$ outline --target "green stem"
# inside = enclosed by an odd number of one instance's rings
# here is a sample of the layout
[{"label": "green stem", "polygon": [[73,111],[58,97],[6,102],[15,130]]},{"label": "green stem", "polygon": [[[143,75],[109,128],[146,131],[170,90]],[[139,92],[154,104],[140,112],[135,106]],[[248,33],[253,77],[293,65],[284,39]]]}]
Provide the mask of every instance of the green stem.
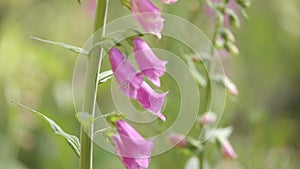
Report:
[{"label": "green stem", "polygon": [[[88,112],[94,118],[95,112],[96,103],[97,87],[97,80],[100,69],[101,62],[103,55],[103,49],[100,49],[100,51],[94,51],[89,55],[88,60],[87,74],[85,86],[85,94],[83,102],[83,112]],[[80,169],[93,169],[93,125],[92,125],[88,127],[81,127],[81,143],[80,164]],[[94,33],[98,31],[102,27],[102,38],[105,34],[105,30],[107,14],[108,4],[108,0],[98,0],[96,9],[94,25]],[[95,37],[93,43],[97,43],[100,37]]]},{"label": "green stem", "polygon": [[199,169],[204,169],[204,152],[203,150],[200,154],[199,156],[198,154],[199,162],[200,162]]}]

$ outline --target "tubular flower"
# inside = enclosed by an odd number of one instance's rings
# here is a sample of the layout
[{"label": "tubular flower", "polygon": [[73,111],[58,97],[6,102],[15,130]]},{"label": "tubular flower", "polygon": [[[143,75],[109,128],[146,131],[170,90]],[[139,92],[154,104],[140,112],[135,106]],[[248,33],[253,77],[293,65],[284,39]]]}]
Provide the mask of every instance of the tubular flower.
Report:
[{"label": "tubular flower", "polygon": [[161,113],[161,109],[163,105],[165,97],[166,96],[168,92],[163,93],[161,94],[157,93],[145,82],[143,82],[141,86],[138,90],[137,97],[138,102],[147,110],[154,115],[160,118],[161,120],[166,121],[166,120],[165,116]]},{"label": "tubular flower", "polygon": [[139,38],[135,38],[133,41],[135,56],[135,58],[139,68],[144,75],[155,85],[158,87],[160,86],[160,82],[159,77],[161,77],[164,73],[166,71],[166,67],[167,61],[163,61],[157,58],[157,57],[153,52],[146,42]]},{"label": "tubular flower", "polygon": [[178,1],[176,0],[159,0],[163,3],[168,4],[172,4]]},{"label": "tubular flower", "polygon": [[143,80],[140,74],[136,72],[134,68],[131,64],[119,50],[113,47],[110,51],[109,57],[112,69],[114,73],[116,81],[117,81],[120,86],[120,90],[131,98],[136,99],[137,94],[137,90],[139,89],[142,84]]},{"label": "tubular flower", "polygon": [[133,14],[136,20],[137,20],[144,30],[150,33],[156,35],[160,40],[161,36],[161,32],[163,28],[163,23],[164,19],[161,17],[161,13],[160,9],[155,6],[150,0],[130,0],[130,6]]},{"label": "tubular flower", "polygon": [[112,140],[114,144],[116,149],[115,150],[116,153],[119,157],[121,161],[126,168],[127,169],[145,169],[149,168],[151,151],[153,150],[153,141],[144,139],[138,132],[127,123],[126,122],[122,120],[118,120],[116,123],[116,127],[118,132],[118,134],[114,135]]},{"label": "tubular flower", "polygon": [[227,139],[223,138],[224,139],[220,139],[220,142],[222,147],[221,149],[223,157],[230,159],[234,159],[237,158],[237,155],[233,148]]}]

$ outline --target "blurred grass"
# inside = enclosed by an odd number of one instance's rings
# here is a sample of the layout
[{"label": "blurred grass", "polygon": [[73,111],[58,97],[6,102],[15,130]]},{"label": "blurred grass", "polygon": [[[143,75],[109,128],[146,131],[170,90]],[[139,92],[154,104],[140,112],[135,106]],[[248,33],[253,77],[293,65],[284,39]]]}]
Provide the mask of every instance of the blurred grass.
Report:
[{"label": "blurred grass", "polygon": [[[65,144],[64,140],[51,133],[47,125],[32,115],[10,104],[11,100],[18,101],[43,112],[63,126],[63,129],[73,134],[79,135],[79,125],[75,118],[75,114],[73,106],[71,88],[73,68],[76,61],[76,55],[62,48],[44,44],[29,39],[31,35],[81,46],[91,34],[93,18],[88,15],[84,5],[78,5],[75,1],[23,0],[11,0],[9,1],[0,1],[0,148],[0,168],[17,169],[79,168],[77,158]],[[216,168],[233,168],[266,169],[271,168],[294,169],[299,168],[300,154],[299,130],[300,110],[300,61],[299,52],[300,34],[298,29],[300,25],[300,2],[296,0],[266,0],[264,1],[254,1],[248,12],[250,19],[242,21],[242,28],[234,31],[237,38],[237,44],[241,52],[240,56],[227,58],[224,62],[228,74],[236,83],[240,91],[240,96],[236,98],[229,98],[222,121],[220,126],[233,125],[235,129],[231,141],[239,156],[236,161],[228,161],[222,160],[217,151],[211,146],[211,153],[212,161],[220,161]],[[186,159],[176,148],[168,152],[153,158],[151,168],[182,168]],[[95,146],[95,168],[120,168],[121,164],[117,157]],[[171,6],[163,6],[164,10],[182,17],[189,19],[188,10],[194,12],[201,9],[196,0],[185,0]],[[122,8],[117,1],[111,1],[112,6],[109,12],[109,21],[129,13],[129,12]],[[201,15],[195,24],[210,34],[208,21]],[[103,87],[104,93],[110,88]]]}]

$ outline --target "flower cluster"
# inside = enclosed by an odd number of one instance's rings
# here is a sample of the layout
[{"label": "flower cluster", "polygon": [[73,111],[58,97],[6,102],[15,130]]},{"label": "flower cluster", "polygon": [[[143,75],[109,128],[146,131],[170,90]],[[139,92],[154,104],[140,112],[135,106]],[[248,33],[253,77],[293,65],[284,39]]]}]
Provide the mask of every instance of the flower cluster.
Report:
[{"label": "flower cluster", "polygon": [[158,59],[146,42],[139,38],[135,38],[133,41],[135,58],[139,68],[141,72],[137,72],[133,66],[117,48],[112,48],[110,51],[109,57],[112,69],[114,73],[116,80],[120,87],[120,90],[131,99],[135,99],[147,110],[164,121],[166,120],[165,116],[161,113],[161,109],[163,105],[165,96],[166,96],[167,92],[163,93],[158,93],[153,90],[143,79],[142,75],[146,76],[153,84],[159,87],[160,85],[160,78],[166,70],[165,64],[166,66],[167,61],[162,61]]},{"label": "flower cluster", "polygon": [[[164,100],[168,92],[160,93],[155,92],[148,83],[146,83],[142,76],[144,76],[157,87],[161,87],[160,78],[165,73],[167,61],[160,60],[154,53],[145,41],[137,37],[132,42],[134,49],[134,57],[140,71],[136,70],[127,58],[123,55],[121,51],[116,48],[112,48],[109,53],[109,58],[115,78],[120,87],[120,91],[129,97],[129,98],[137,100],[141,105],[145,109],[162,120],[166,121],[165,117],[161,112]],[[153,140],[146,140],[133,128],[129,124],[122,120],[117,120],[116,125],[118,133],[113,136],[113,142],[116,148],[116,153],[119,157],[121,161],[127,169],[147,169],[150,162],[150,155],[153,148]],[[144,30],[151,34],[156,35],[160,40],[164,20],[161,16],[160,9],[155,6],[150,0],[131,0],[127,1],[122,4],[128,4],[135,18]],[[176,2],[178,0],[162,0],[160,1],[166,4],[171,4]]]}]

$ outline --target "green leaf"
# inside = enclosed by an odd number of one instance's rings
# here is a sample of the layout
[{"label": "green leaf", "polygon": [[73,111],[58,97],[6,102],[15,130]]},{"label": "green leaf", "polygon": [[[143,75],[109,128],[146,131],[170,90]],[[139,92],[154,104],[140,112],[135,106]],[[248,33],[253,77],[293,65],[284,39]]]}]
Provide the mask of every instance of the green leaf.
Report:
[{"label": "green leaf", "polygon": [[62,130],[62,128],[52,120],[46,116],[41,113],[26,106],[20,103],[18,103],[12,102],[19,106],[31,112],[48,123],[49,124],[51,128],[54,133],[63,137],[76,154],[79,158],[80,154],[80,144],[79,140],[76,136],[72,135],[69,134]]},{"label": "green leaf", "polygon": [[199,169],[200,165],[200,161],[199,160],[196,156],[191,156],[193,157],[190,157],[185,165],[184,169]]},{"label": "green leaf", "polygon": [[52,44],[63,47],[73,52],[80,54],[88,55],[89,53],[88,51],[82,48],[67,44],[61,42],[57,42],[43,39],[36,37],[32,37],[34,36],[30,37],[35,40],[40,41],[46,43]]},{"label": "green leaf", "polygon": [[113,71],[111,70],[107,70],[109,71],[105,71],[99,74],[98,79],[98,84],[101,84],[105,82],[113,77]]}]

